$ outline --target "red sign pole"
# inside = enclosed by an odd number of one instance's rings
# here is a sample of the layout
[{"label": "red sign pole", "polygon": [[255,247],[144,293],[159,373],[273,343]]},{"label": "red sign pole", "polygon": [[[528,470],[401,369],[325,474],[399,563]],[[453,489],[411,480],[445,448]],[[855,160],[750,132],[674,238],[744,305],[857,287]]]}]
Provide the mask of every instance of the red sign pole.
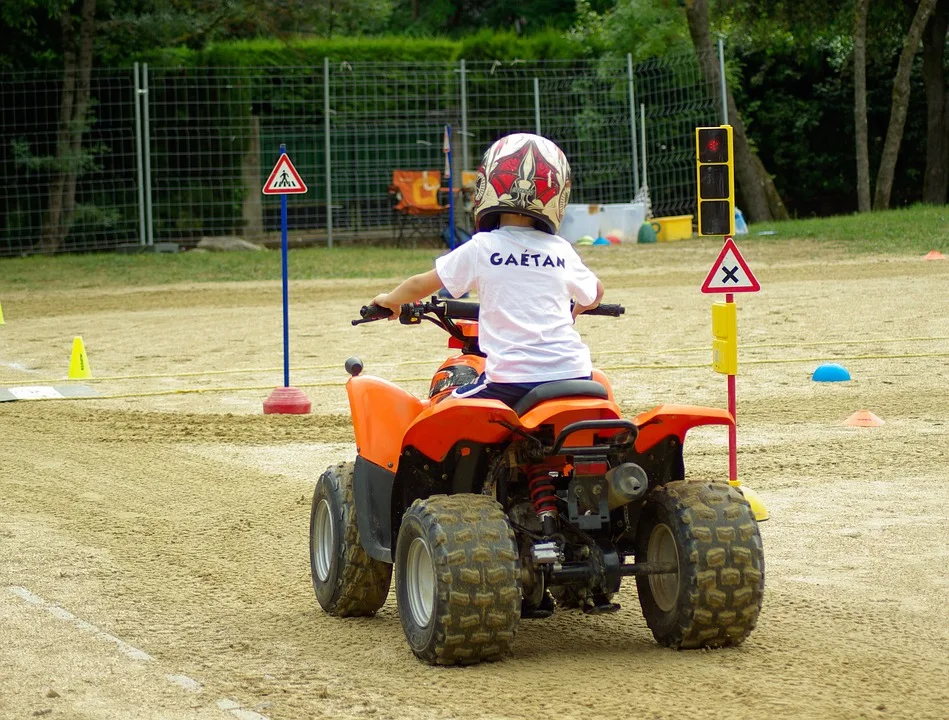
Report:
[{"label": "red sign pole", "polygon": [[758,292],[760,286],[735,244],[732,236],[726,234],[722,249],[701,287],[702,292],[725,294],[725,303],[716,303],[726,312],[720,313],[713,307],[713,367],[716,371],[727,375],[727,405],[734,422],[728,430],[729,446],[729,481],[738,485],[737,458],[737,405],[736,394],[737,354],[737,317],[734,298],[737,292]]},{"label": "red sign pole", "polygon": [[[729,481],[734,482],[738,480],[737,461],[737,412],[736,389],[736,375],[730,373],[727,377],[727,394],[728,410],[733,419],[733,423],[728,430],[729,452]],[[731,293],[726,293],[725,303],[734,303],[734,295]]]}]

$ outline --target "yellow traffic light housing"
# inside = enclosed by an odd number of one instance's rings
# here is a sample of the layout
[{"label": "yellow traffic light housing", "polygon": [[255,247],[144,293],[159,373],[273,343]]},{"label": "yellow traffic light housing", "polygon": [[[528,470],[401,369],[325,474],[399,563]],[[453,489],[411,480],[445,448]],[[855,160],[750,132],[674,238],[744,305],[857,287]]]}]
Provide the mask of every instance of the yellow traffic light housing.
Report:
[{"label": "yellow traffic light housing", "polygon": [[703,236],[717,236],[734,235],[734,178],[732,128],[729,124],[716,127],[696,127],[698,206],[698,235]]}]

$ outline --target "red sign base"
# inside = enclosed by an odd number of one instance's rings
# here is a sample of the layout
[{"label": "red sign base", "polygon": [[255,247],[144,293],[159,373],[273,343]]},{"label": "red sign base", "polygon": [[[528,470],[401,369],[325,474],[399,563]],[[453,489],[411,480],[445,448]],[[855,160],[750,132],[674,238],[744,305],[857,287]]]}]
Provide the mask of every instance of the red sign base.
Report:
[{"label": "red sign base", "polygon": [[294,387],[277,387],[263,403],[263,414],[309,414],[311,410],[311,403],[303,391]]}]

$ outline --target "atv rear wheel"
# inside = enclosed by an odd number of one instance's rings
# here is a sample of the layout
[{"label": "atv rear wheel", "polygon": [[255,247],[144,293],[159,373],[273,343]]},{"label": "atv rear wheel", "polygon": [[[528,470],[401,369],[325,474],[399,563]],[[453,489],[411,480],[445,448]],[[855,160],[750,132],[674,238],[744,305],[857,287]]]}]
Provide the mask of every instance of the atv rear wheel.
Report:
[{"label": "atv rear wheel", "polygon": [[518,557],[513,531],[502,508],[492,497],[470,494],[440,495],[414,501],[403,516],[396,547],[396,594],[400,617],[409,646],[417,657],[433,665],[471,664],[486,660],[497,660],[510,651],[514,641],[521,609]]},{"label": "atv rear wheel", "polygon": [[310,519],[310,558],[312,582],[319,603],[327,613],[341,617],[373,615],[385,602],[391,582],[392,565],[370,558],[362,546],[359,537],[356,508],[353,496],[353,481],[354,463],[348,462],[327,469],[320,477],[315,488]]},{"label": "atv rear wheel", "polygon": [[637,532],[636,562],[672,562],[678,564],[676,573],[637,576],[637,588],[644,617],[656,640],[663,645],[684,649],[737,645],[744,641],[756,625],[762,602],[764,585],[764,557],[758,527],[748,503],[737,489],[725,484],[676,481],[657,488],[648,495]]}]

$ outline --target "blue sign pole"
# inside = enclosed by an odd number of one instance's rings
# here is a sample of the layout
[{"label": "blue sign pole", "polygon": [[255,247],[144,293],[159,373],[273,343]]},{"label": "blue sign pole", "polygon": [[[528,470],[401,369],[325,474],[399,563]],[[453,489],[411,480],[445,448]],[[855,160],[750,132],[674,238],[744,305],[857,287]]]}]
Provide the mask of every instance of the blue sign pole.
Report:
[{"label": "blue sign pole", "polygon": [[[289,311],[288,288],[288,231],[287,194],[281,194],[281,224],[282,240],[281,244],[282,260],[282,288],[283,310],[283,333],[284,355],[284,387],[290,387],[289,376]],[[286,144],[280,144],[280,155],[286,155]]]},{"label": "blue sign pole", "polygon": [[279,158],[262,190],[264,195],[281,194],[281,243],[282,277],[284,374],[284,386],[275,388],[264,402],[264,414],[305,414],[310,412],[311,404],[304,393],[297,388],[290,387],[289,374],[289,295],[288,268],[288,218],[287,193],[307,193],[307,187],[293,166],[286,152],[286,145],[281,143]]}]

